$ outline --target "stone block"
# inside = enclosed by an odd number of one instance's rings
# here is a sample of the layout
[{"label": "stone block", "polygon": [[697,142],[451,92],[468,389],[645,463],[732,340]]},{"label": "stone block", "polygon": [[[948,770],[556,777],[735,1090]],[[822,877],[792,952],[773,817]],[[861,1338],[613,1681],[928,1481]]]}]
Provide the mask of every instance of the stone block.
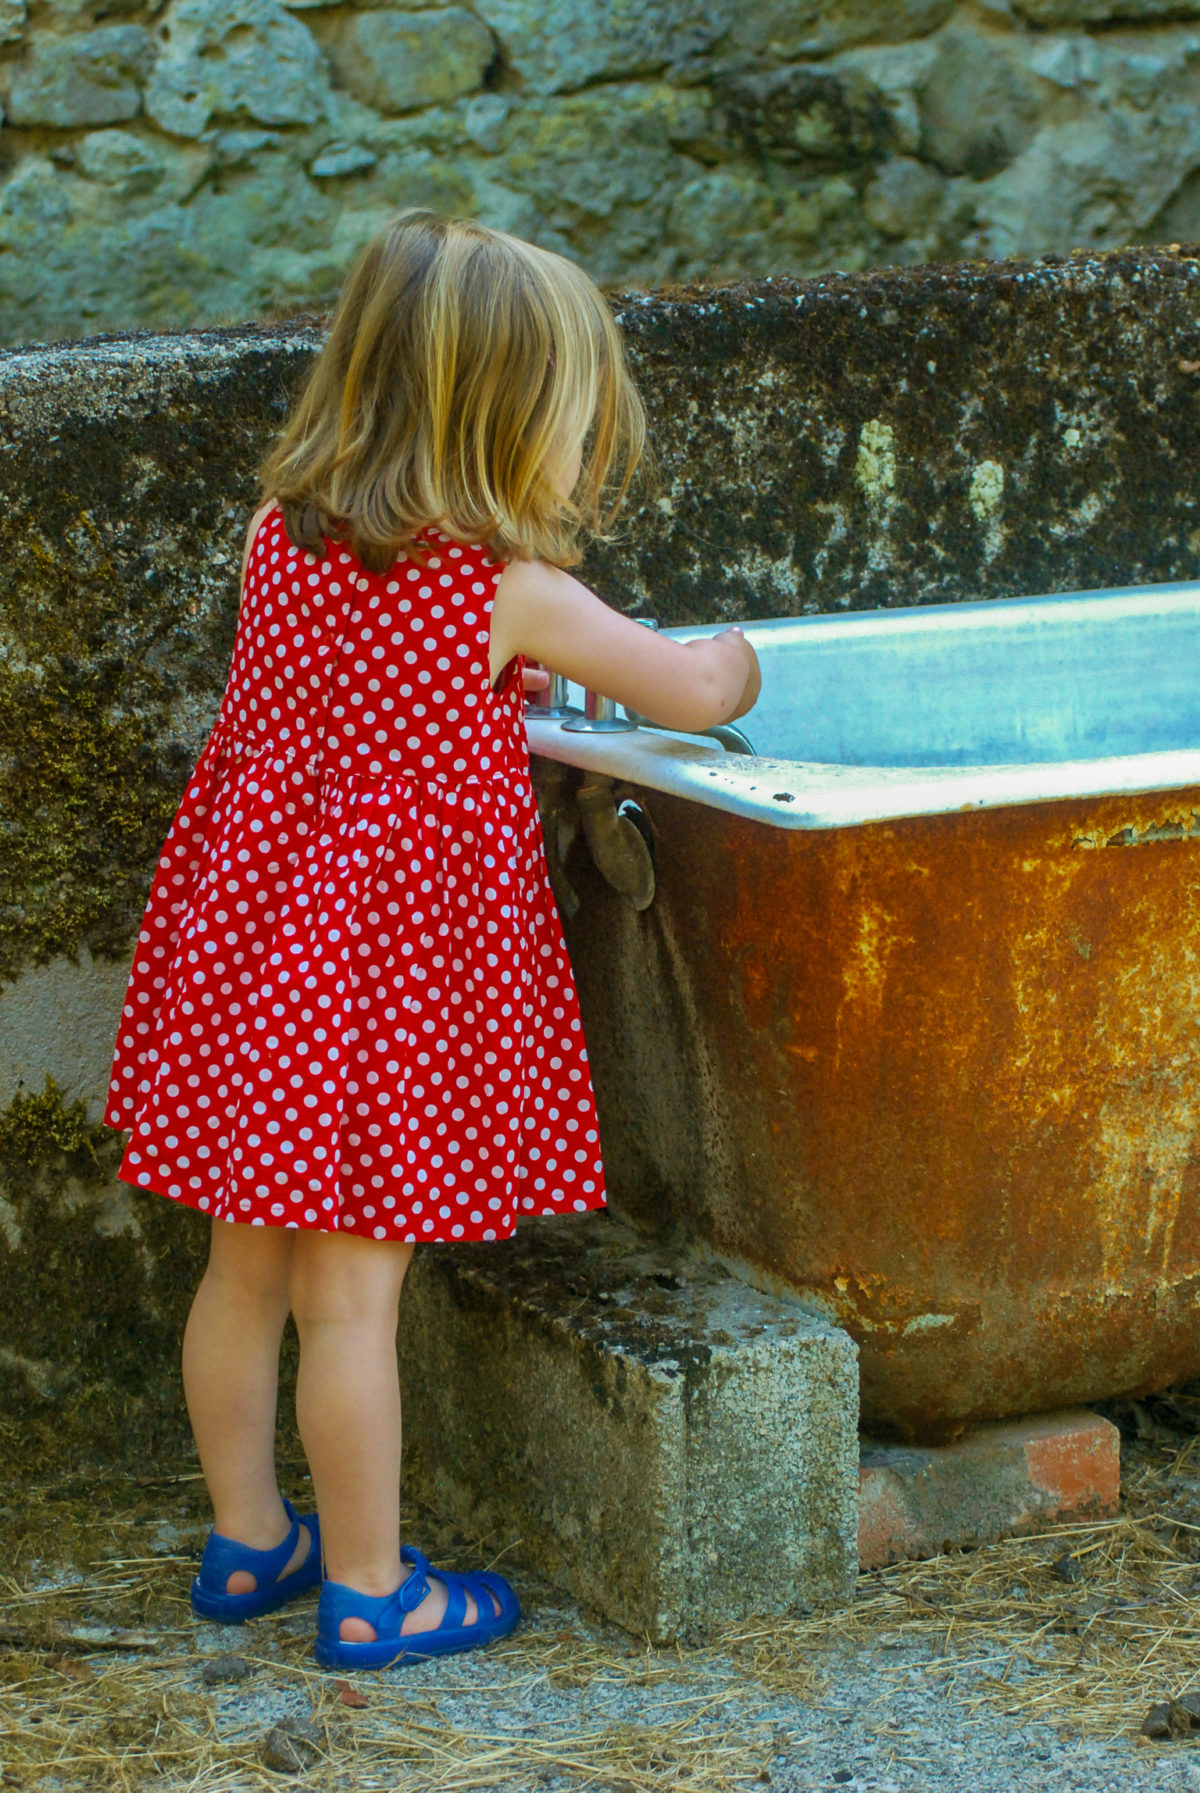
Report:
[{"label": "stone block", "polygon": [[1106,1516],[1116,1511],[1120,1488],[1120,1440],[1116,1427],[1091,1411],[1075,1410],[983,1427],[953,1445],[916,1447],[863,1442],[860,1458],[858,1543],[860,1566],[873,1569],[889,1562],[935,1555],[950,1547],[974,1546],[1043,1529],[1065,1519]]},{"label": "stone block", "polygon": [[997,33],[985,33],[963,28],[944,32],[919,97],[922,155],[948,174],[966,174],[979,181],[987,178],[1012,161],[1033,138],[1038,125],[1039,97],[1037,82],[1009,52],[1008,39]]},{"label": "stone block", "polygon": [[517,1239],[485,1248],[429,1248],[414,1261],[402,1306],[400,1345],[408,1437],[422,1482],[458,1522],[514,1550],[513,1555],[638,1635],[697,1638],[733,1618],[782,1614],[851,1598],[856,1570],[857,1371],[855,1347],[840,1331],[673,1249],[650,1246],[604,1215],[527,1224]]},{"label": "stone block", "polygon": [[6,109],[10,124],[61,128],[118,123],[135,117],[142,107],[141,87],[154,61],[153,37],[138,25],[117,25],[65,36],[38,32],[31,37],[28,57],[16,68]]},{"label": "stone block", "polygon": [[931,33],[946,21],[954,11],[956,0],[798,0],[758,0],[757,5],[741,7],[733,21],[730,37],[737,49],[784,62],[829,52],[868,40],[879,41],[888,46]]},{"label": "stone block", "polygon": [[720,39],[736,9],[730,0],[598,0],[581,7],[578,0],[476,0],[476,10],[496,34],[507,64],[519,75],[529,91],[542,94],[579,89],[592,82],[656,71],[704,52]]},{"label": "stone block", "polygon": [[45,156],[28,156],[22,160],[13,174],[0,190],[0,241],[8,251],[25,246],[47,227],[57,230],[70,218],[69,183],[63,173]]},{"label": "stone block", "polygon": [[161,141],[117,129],[107,129],[89,132],[75,145],[75,167],[84,177],[116,190],[125,198],[153,192],[163,178],[168,159]]},{"label": "stone block", "polygon": [[27,17],[26,0],[0,0],[0,43],[12,42],[20,38],[23,32]]},{"label": "stone block", "polygon": [[[937,58],[939,37],[903,43],[849,48],[825,60],[823,65],[832,74],[853,76],[867,85],[890,116],[889,141],[892,152],[907,156],[917,154],[920,145],[921,127],[919,96],[927,84],[930,70]],[[888,164],[880,163],[877,171],[881,173]]]},{"label": "stone block", "polygon": [[837,210],[855,204],[855,189],[843,178],[790,182],[771,193],[747,169],[717,168],[687,183],[673,197],[666,227],[679,252],[678,272],[683,279],[736,278],[739,268],[765,273],[799,258],[818,239],[825,223]]},{"label": "stone block", "polygon": [[359,144],[335,143],[326,146],[311,164],[309,172],[316,178],[344,177],[356,173],[362,173],[376,165],[378,159],[374,152]]},{"label": "stone block", "polygon": [[146,94],[146,112],[163,130],[188,138],[200,137],[213,117],[243,116],[268,125],[311,124],[323,115],[329,87],[327,69],[318,45],[306,27],[275,0],[172,0],[159,26],[160,55]]},{"label": "stone block", "polygon": [[47,1075],[53,1079],[68,1103],[85,1102],[89,1121],[99,1120],[107,1097],[112,1050],[129,972],[127,956],[115,961],[95,958],[84,947],[76,962],[62,956],[45,966],[29,966],[17,978],[0,986],[0,1108],[6,1107],[19,1093],[40,1093]]},{"label": "stone block", "polygon": [[347,17],[329,39],[330,56],[339,79],[356,99],[385,113],[400,113],[450,101],[480,89],[485,71],[495,56],[495,42],[485,23],[461,6],[426,12],[382,10]]},{"label": "stone block", "polygon": [[82,21],[85,29],[97,16],[108,24],[117,18],[145,11],[155,12],[161,9],[161,4],[146,6],[145,0],[41,0],[36,10],[40,21],[44,20],[60,31],[73,29]]},{"label": "stone block", "polygon": [[934,224],[942,206],[944,182],[935,170],[912,158],[897,157],[883,164],[864,196],[864,207],[869,218],[884,235],[897,239],[919,235]]},{"label": "stone block", "polygon": [[498,129],[495,174],[510,191],[527,196],[559,238],[549,243],[583,259],[595,278],[609,281],[636,256],[663,255],[667,212],[674,194],[697,174],[697,163],[679,149],[707,132],[711,105],[706,95],[661,83],[633,82],[597,87],[586,92],[525,102],[511,111]]},{"label": "stone block", "polygon": [[834,73],[818,65],[800,64],[763,74],[739,74],[719,84],[718,93],[732,135],[752,156],[852,165],[881,159],[891,147],[892,127],[891,113],[869,80],[849,69]]},{"label": "stone block", "polygon": [[1127,25],[1154,24],[1200,16],[1200,0],[1013,0],[1013,10],[1039,27],[1075,27],[1119,22]]}]

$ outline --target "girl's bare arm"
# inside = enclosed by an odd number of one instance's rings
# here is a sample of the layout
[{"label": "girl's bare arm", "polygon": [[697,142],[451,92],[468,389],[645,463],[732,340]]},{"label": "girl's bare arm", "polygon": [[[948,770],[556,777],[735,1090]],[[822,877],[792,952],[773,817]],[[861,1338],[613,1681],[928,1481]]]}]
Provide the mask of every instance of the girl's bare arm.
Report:
[{"label": "girl's bare arm", "polygon": [[650,631],[610,608],[564,570],[534,562],[514,562],[507,566],[499,582],[492,614],[490,656],[493,679],[516,653],[539,660],[575,682],[599,692],[669,728],[698,731],[746,714],[757,699],[761,683],[756,655],[738,629],[685,644]]}]

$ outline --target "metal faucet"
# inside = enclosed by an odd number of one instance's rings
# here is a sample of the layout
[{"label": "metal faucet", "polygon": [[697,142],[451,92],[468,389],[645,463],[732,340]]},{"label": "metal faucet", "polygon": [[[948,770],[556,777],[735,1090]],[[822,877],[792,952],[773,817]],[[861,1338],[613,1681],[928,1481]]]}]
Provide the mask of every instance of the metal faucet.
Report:
[{"label": "metal faucet", "polygon": [[561,725],[564,732],[632,732],[638,727],[636,722],[618,716],[615,701],[609,697],[587,689],[583,713],[573,712]]},{"label": "metal faucet", "polygon": [[[549,687],[544,695],[544,701],[526,703],[526,714],[528,718],[542,720],[562,720],[578,713],[567,701],[569,687],[567,678],[551,670]],[[530,661],[528,665],[548,671],[541,663]]]}]

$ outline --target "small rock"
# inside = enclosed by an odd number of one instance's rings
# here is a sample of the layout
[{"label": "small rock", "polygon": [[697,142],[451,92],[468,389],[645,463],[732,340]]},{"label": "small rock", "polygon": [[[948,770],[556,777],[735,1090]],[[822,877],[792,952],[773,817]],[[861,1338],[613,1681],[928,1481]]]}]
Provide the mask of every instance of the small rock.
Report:
[{"label": "small rock", "polygon": [[478,89],[496,50],[491,33],[477,16],[462,7],[448,7],[429,12],[375,11],[345,18],[329,43],[333,64],[346,88],[362,103],[385,112],[397,113],[448,102]]},{"label": "small rock", "polygon": [[234,1654],[220,1654],[205,1661],[201,1673],[204,1684],[212,1686],[239,1682],[249,1677],[252,1672],[250,1664],[241,1656]]},{"label": "small rock", "polygon": [[339,1700],[342,1705],[354,1709],[363,1709],[369,1706],[369,1700],[346,1679],[334,1679],[333,1686],[338,1694]]},{"label": "small rock", "polygon": [[140,85],[153,64],[154,46],[150,33],[136,25],[117,25],[63,37],[41,32],[32,38],[29,56],[15,69],[8,101],[8,120],[15,124],[61,128],[111,124],[134,118],[142,104]]},{"label": "small rock", "polygon": [[25,23],[27,10],[25,0],[0,0],[0,43],[16,40],[21,36]]},{"label": "small rock", "polygon": [[1083,1569],[1078,1559],[1068,1554],[1054,1561],[1050,1566],[1050,1574],[1060,1581],[1067,1583],[1075,1583],[1083,1578]]},{"label": "small rock", "polygon": [[922,158],[951,175],[969,175],[972,179],[984,180],[1012,162],[1037,134],[1038,84],[1009,51],[1009,39],[989,32],[952,28],[939,39],[937,53],[919,93]]},{"label": "small rock", "polygon": [[[627,79],[633,71],[680,63],[703,54],[723,35],[732,7],[709,0],[590,0],[583,6],[576,0],[476,0],[473,9],[495,32],[510,66],[528,93],[575,92],[597,82]],[[775,9],[807,20],[826,7],[796,4],[796,0],[775,0]],[[763,0],[758,5],[741,7],[743,13],[757,14],[764,10]]]},{"label": "small rock", "polygon": [[328,76],[320,50],[306,27],[274,0],[172,0],[159,24],[161,53],[146,91],[146,112],[162,130],[187,138],[199,138],[213,118],[245,116],[264,125],[312,124],[324,113],[329,92]]},{"label": "small rock", "polygon": [[1142,1734],[1156,1740],[1172,1739],[1191,1734],[1193,1727],[1192,1714],[1178,1701],[1172,1700],[1154,1703],[1148,1710],[1141,1727]]},{"label": "small rock", "polygon": [[317,178],[341,177],[365,171],[375,165],[378,159],[374,153],[362,145],[336,143],[328,146],[316,157],[310,167],[310,173]]},{"label": "small rock", "polygon": [[311,1719],[296,1719],[288,1718],[281,1721],[263,1736],[259,1744],[259,1757],[265,1767],[280,1773],[301,1773],[310,1768],[319,1756],[318,1744],[321,1736],[319,1728]]},{"label": "small rock", "polygon": [[[151,192],[161,180],[164,172],[164,160],[157,145],[137,135],[118,129],[106,129],[89,132],[75,145],[73,158],[78,171],[87,178],[118,189],[124,197]],[[172,1545],[163,1543],[161,1537],[155,1544],[155,1551],[171,1549]]]}]

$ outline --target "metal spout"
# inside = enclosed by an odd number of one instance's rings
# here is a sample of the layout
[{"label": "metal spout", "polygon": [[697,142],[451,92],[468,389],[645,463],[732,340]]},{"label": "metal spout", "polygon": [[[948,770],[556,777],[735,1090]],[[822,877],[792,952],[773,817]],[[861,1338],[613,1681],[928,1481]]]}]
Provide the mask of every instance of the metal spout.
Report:
[{"label": "metal spout", "polygon": [[[526,717],[537,720],[559,720],[578,714],[577,710],[567,702],[569,685],[565,676],[551,670],[549,686],[542,702],[527,702],[526,707]],[[539,666],[540,663],[530,661],[529,666]]]},{"label": "metal spout", "polygon": [[561,724],[565,732],[630,732],[636,729],[637,723],[618,716],[614,700],[604,695],[589,690],[585,692],[585,704],[583,715],[574,714]]}]

